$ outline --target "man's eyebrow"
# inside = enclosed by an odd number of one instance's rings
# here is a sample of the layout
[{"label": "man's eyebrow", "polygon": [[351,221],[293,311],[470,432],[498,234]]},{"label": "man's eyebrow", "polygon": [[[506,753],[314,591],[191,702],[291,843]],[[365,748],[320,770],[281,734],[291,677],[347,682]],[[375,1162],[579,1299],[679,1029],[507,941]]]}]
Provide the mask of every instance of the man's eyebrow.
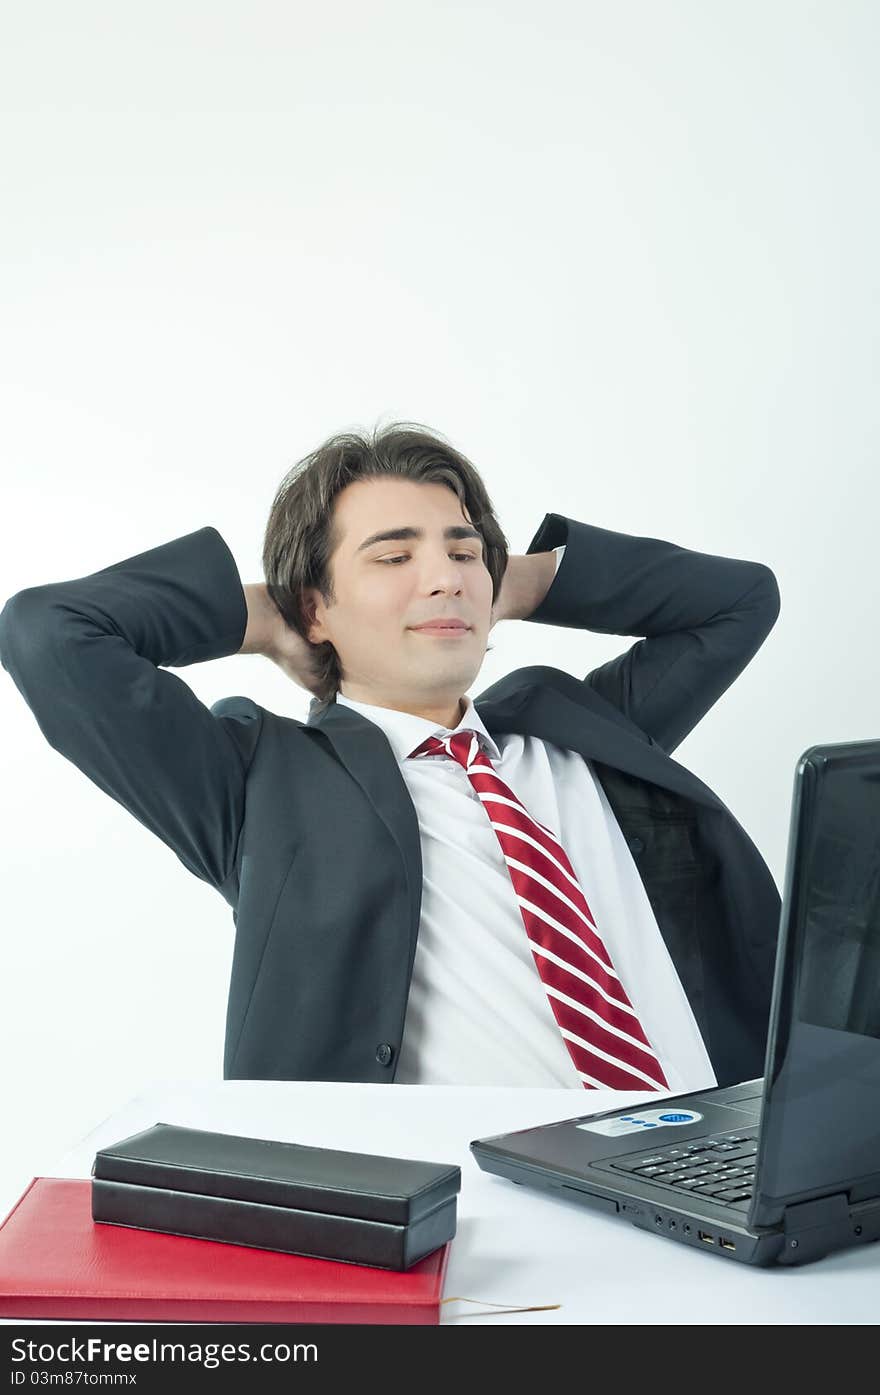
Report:
[{"label": "man's eyebrow", "polygon": [[[371,535],[358,545],[356,552],[364,550],[378,542],[389,540],[420,539],[425,536],[424,530],[411,526],[406,526],[377,532]],[[445,539],[459,539],[474,538],[482,542],[482,536],[473,526],[459,525],[452,525],[445,528],[443,535]]]}]

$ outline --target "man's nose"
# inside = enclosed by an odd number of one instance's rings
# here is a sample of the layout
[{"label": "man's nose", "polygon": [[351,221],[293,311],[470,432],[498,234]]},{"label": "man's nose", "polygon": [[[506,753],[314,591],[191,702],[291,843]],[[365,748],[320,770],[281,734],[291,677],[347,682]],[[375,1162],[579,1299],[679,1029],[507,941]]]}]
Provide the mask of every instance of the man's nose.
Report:
[{"label": "man's nose", "polygon": [[433,564],[426,566],[424,579],[428,590],[432,594],[438,591],[446,591],[456,594],[462,591],[464,567],[469,564],[456,562],[450,558],[444,558]]},{"label": "man's nose", "polygon": [[439,592],[447,592],[451,594],[461,594],[463,584],[461,574],[453,570],[441,571],[433,571],[429,580],[428,588],[431,594]]}]

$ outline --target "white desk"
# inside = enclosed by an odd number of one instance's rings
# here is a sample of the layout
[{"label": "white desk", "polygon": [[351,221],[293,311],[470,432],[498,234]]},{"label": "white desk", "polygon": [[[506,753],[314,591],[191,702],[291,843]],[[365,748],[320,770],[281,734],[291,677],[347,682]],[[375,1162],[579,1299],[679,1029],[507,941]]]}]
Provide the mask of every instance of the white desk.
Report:
[{"label": "white desk", "polygon": [[34,1174],[89,1178],[96,1150],[159,1121],[336,1148],[458,1164],[463,1171],[456,1229],[444,1293],[496,1303],[519,1305],[561,1303],[560,1309],[536,1313],[488,1314],[474,1304],[450,1303],[441,1308],[441,1325],[500,1324],[785,1324],[876,1323],[880,1314],[880,1244],[835,1254],[802,1268],[760,1270],[690,1249],[553,1195],[545,1195],[481,1172],[468,1149],[471,1139],[649,1100],[657,1096],[532,1089],[248,1081],[170,1083],[151,1088],[100,1124],[63,1157],[34,1168]]}]

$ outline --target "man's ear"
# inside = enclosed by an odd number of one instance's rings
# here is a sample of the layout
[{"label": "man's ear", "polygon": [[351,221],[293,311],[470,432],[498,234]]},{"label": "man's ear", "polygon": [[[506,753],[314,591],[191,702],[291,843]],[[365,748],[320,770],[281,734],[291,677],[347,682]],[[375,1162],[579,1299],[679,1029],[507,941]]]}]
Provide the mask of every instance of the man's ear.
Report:
[{"label": "man's ear", "polygon": [[329,639],[318,611],[321,598],[318,588],[314,587],[304,587],[301,592],[302,610],[306,625],[306,631],[309,642],[313,644],[319,644]]}]

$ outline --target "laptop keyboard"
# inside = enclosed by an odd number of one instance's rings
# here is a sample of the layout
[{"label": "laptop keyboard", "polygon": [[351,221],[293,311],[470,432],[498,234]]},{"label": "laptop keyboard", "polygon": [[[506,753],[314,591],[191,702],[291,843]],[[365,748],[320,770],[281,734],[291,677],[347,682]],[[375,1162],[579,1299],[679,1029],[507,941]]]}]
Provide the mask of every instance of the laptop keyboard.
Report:
[{"label": "laptop keyboard", "polygon": [[754,1134],[721,1134],[653,1152],[634,1154],[603,1165],[610,1170],[625,1173],[725,1204],[744,1206],[752,1199],[758,1136]]}]

